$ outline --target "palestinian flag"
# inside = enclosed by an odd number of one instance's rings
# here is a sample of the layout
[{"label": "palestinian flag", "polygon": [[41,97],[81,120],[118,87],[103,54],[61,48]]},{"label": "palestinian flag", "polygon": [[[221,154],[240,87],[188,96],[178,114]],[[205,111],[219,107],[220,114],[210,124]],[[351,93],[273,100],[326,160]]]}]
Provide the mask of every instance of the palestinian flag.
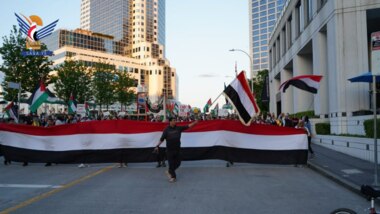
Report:
[{"label": "palestinian flag", "polygon": [[211,97],[207,102],[203,109],[204,113],[207,113],[208,112],[210,107],[212,104]]},{"label": "palestinian flag", "polygon": [[85,105],[85,109],[87,117],[88,116],[90,116],[90,110],[88,102],[86,101],[84,105]]},{"label": "palestinian flag", "polygon": [[285,92],[290,85],[294,85],[293,86],[302,90],[308,91],[308,92],[316,94],[319,88],[319,84],[323,76],[315,75],[305,75],[301,76],[297,76],[290,79],[281,84],[279,90],[285,93]]},{"label": "palestinian flag", "polygon": [[46,90],[46,87],[42,81],[41,81],[39,85],[39,86],[36,87],[36,89],[30,97],[28,101],[29,105],[30,105],[29,110],[32,112],[36,112],[39,106],[48,99],[49,96]]},{"label": "palestinian flag", "polygon": [[17,124],[18,122],[18,115],[17,106],[13,104],[15,103],[13,102],[10,103],[10,104],[6,106],[4,110],[9,118],[12,118]]},{"label": "palestinian flag", "polygon": [[[136,162],[155,162],[158,158],[152,152],[168,123],[155,123],[142,121],[122,120],[108,120],[106,121],[95,121],[57,126],[46,128],[42,127],[22,126],[7,124],[0,124],[0,144],[3,154],[10,159],[19,162],[35,162],[44,163],[48,162],[59,163],[114,163],[122,160],[129,163]],[[214,159],[238,162],[269,164],[306,164],[308,151],[307,135],[304,130],[278,126],[253,124],[249,126],[242,125],[239,121],[227,120],[201,121],[195,126],[182,133],[181,142],[181,157],[184,161]],[[190,123],[178,123],[179,127]],[[165,147],[165,143],[160,146]]]},{"label": "palestinian flag", "polygon": [[241,121],[244,125],[249,126],[252,120],[254,115],[259,113],[260,111],[251,91],[249,88],[247,80],[245,76],[245,72],[243,70],[236,78],[233,82],[230,83],[224,91],[226,97],[236,110]]},{"label": "palestinian flag", "polygon": [[213,116],[216,117],[218,116],[219,107],[218,102],[215,107],[212,111]]},{"label": "palestinian flag", "polygon": [[74,97],[71,93],[70,99],[68,105],[68,113],[71,114],[76,113],[77,109],[77,105],[75,99],[74,101]]}]

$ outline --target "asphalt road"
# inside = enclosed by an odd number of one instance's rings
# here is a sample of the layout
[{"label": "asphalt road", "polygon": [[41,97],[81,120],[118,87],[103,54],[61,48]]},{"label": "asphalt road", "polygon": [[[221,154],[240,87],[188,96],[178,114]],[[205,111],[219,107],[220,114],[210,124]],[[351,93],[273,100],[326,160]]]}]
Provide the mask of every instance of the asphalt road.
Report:
[{"label": "asphalt road", "polygon": [[211,160],[201,161],[183,162],[181,167],[178,171],[177,183],[169,183],[164,173],[166,168],[155,168],[155,163],[131,164],[126,168],[117,168],[118,164],[94,164],[87,168],[79,168],[75,165],[54,165],[46,168],[43,164],[32,164],[23,168],[19,162],[8,166],[0,164],[0,213],[56,213],[147,213],[164,214],[179,213],[280,213],[303,213],[314,214],[328,213],[339,207],[348,207],[362,214],[369,204],[365,199],[312,170],[305,167],[247,164],[236,164],[232,167],[227,168],[224,161]]}]

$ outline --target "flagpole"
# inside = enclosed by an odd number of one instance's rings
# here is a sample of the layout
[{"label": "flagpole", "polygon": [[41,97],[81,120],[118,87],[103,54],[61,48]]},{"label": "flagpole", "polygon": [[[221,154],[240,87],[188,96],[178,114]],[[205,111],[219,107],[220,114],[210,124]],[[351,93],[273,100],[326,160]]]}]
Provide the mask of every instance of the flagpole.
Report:
[{"label": "flagpole", "polygon": [[21,82],[18,84],[20,84],[19,87],[18,97],[18,101],[17,116],[17,123],[19,123],[20,108],[21,104],[20,102],[21,100]]},{"label": "flagpole", "polygon": [[210,106],[210,107],[218,100],[221,95],[223,95],[223,92],[219,94],[218,97],[214,100]]},{"label": "flagpole", "polygon": [[164,117],[162,122],[166,122],[166,93],[164,93],[164,96],[163,99],[164,97],[163,104]]}]

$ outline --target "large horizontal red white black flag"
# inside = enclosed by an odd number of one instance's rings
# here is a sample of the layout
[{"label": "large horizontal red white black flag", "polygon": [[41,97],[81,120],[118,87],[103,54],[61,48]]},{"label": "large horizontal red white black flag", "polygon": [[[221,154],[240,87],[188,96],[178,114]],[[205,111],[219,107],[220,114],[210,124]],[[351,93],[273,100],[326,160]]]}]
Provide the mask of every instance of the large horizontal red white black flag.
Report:
[{"label": "large horizontal red white black flag", "polygon": [[292,85],[297,88],[316,94],[319,88],[319,85],[321,80],[323,76],[317,75],[304,75],[300,76],[297,76],[290,79],[282,83],[279,89],[280,91],[285,92],[290,85]]},{"label": "large horizontal red white black flag", "polygon": [[223,93],[224,93],[226,97],[234,107],[238,114],[240,120],[244,125],[249,126],[255,114],[258,114],[260,110],[250,89],[247,80],[245,76],[245,72],[243,70],[236,78],[236,79],[229,84],[225,89]]},{"label": "large horizontal red white black flag", "polygon": [[[168,123],[155,123],[142,121],[120,120],[104,120],[62,125],[45,128],[41,127],[17,125],[13,124],[0,124],[0,145],[3,154],[7,159],[19,162],[35,162],[44,163],[48,162],[59,163],[114,163],[122,160],[129,163],[136,162],[153,162],[157,160],[157,156],[152,151],[161,135],[163,130],[167,127]],[[195,160],[216,159],[240,162],[277,164],[305,164],[307,160],[307,136],[303,130],[285,127],[254,124],[250,126],[244,126],[240,122],[231,120],[214,120],[212,121],[202,121],[194,127],[182,133],[181,142],[181,156],[183,160]],[[180,127],[189,123],[179,123]],[[162,147],[166,146],[165,142]]]}]

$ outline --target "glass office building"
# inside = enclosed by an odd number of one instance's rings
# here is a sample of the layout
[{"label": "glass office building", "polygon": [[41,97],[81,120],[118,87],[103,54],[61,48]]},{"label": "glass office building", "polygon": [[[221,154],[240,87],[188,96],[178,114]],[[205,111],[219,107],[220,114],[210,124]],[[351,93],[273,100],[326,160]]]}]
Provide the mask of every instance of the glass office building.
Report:
[{"label": "glass office building", "polygon": [[146,42],[154,43],[165,46],[165,0],[82,0],[81,7],[81,28],[90,31],[113,36],[116,41],[120,41],[133,49],[139,44]]},{"label": "glass office building", "polygon": [[273,29],[277,19],[280,15],[286,0],[251,0],[249,4],[250,22],[250,52],[253,59],[253,72],[255,75],[258,71],[270,68],[269,67],[268,46],[269,37]]}]

